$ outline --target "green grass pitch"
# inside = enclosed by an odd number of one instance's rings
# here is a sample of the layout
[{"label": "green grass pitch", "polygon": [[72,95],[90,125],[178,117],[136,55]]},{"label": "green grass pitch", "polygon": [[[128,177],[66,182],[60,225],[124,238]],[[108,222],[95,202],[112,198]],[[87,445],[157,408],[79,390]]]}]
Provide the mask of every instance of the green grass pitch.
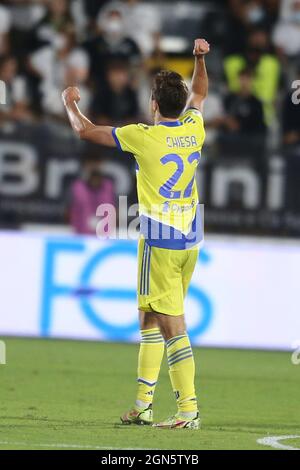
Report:
[{"label": "green grass pitch", "polygon": [[[119,425],[119,416],[133,403],[136,387],[135,374],[138,346],[134,345],[71,341],[20,339],[6,339],[7,364],[0,367],[0,449],[28,449],[103,448],[126,449],[130,448],[153,449],[268,449],[256,443],[257,439],[269,436],[300,435],[300,366],[292,365],[290,355],[285,353],[194,348],[197,372],[197,388],[202,417],[202,429],[198,431],[178,430],[168,431],[145,427],[123,426]],[[171,391],[166,364],[164,360],[154,404],[154,419],[158,420],[167,417],[175,411],[175,400]],[[300,448],[300,438],[283,442],[293,447]]]}]

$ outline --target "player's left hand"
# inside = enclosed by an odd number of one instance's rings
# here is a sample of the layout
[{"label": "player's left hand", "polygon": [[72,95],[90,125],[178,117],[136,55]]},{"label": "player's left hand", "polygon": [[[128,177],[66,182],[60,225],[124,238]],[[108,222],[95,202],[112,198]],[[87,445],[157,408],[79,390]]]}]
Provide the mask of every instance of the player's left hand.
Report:
[{"label": "player's left hand", "polygon": [[210,49],[210,45],[205,39],[201,38],[202,39],[196,39],[194,43],[194,47],[193,54],[195,56],[203,56],[209,53]]}]

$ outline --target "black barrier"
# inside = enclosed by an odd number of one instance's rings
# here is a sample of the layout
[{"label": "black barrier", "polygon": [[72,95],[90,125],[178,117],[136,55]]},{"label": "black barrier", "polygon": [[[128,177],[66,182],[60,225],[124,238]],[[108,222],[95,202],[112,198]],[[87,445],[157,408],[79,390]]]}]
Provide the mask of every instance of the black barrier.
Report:
[{"label": "black barrier", "polygon": [[85,159],[98,159],[103,162],[103,171],[114,180],[117,194],[128,194],[132,193],[131,200],[136,200],[133,181],[134,169],[134,159],[128,155],[126,156],[117,150],[104,148],[99,146],[96,147],[81,141],[75,136],[67,125],[44,123],[32,126],[17,125],[0,132],[0,225],[16,226],[25,222],[65,223],[65,210],[71,183],[80,175],[81,162]]}]

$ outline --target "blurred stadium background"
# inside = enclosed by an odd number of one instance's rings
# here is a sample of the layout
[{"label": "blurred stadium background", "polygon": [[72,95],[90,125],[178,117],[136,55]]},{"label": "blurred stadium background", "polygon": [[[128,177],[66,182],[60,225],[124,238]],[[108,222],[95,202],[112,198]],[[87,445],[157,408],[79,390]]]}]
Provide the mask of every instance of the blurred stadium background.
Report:
[{"label": "blurred stadium background", "polygon": [[[188,329],[194,344],[211,347],[282,350],[290,353],[238,351],[194,350],[202,371],[197,377],[204,389],[201,400],[206,427],[202,433],[201,448],[254,448],[256,439],[271,434],[295,434],[299,428],[299,367],[291,365],[291,350],[294,365],[299,364],[300,330],[299,276],[300,272],[300,106],[292,102],[294,80],[300,80],[300,0],[155,1],[47,0],[0,0],[0,76],[2,92],[0,110],[0,333],[7,346],[7,367],[1,367],[2,381],[0,448],[69,447],[61,443],[79,442],[83,445],[148,446],[159,448],[200,448],[196,433],[189,440],[166,433],[162,439],[149,431],[141,441],[141,430],[126,433],[109,425],[127,405],[134,391],[135,345],[112,345],[108,342],[136,342],[139,337],[135,296],[136,274],[136,240],[100,240],[95,237],[96,207],[104,201],[118,206],[119,196],[128,196],[129,203],[136,203],[134,157],[79,141],[71,131],[61,101],[61,91],[70,84],[81,87],[81,109],[95,121],[116,126],[139,121],[148,122],[149,90],[153,74],[162,68],[173,68],[190,81],[193,65],[192,50],[194,37],[205,37],[213,49],[207,59],[211,88],[205,107],[207,137],[198,174],[201,201],[205,206],[206,239],[186,303]],[[161,419],[169,405],[168,375],[164,368],[157,406]],[[107,343],[7,339],[8,336],[100,340]],[[126,369],[120,358],[127,358],[132,367]]]}]

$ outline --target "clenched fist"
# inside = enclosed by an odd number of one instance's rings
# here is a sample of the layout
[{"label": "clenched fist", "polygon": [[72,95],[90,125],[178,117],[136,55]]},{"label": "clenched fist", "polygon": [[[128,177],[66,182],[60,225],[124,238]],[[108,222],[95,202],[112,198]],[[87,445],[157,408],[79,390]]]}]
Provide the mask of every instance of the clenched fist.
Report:
[{"label": "clenched fist", "polygon": [[69,87],[65,89],[62,94],[62,98],[65,106],[66,106],[70,103],[75,101],[76,103],[80,101],[80,93],[78,88],[76,87]]},{"label": "clenched fist", "polygon": [[195,56],[202,56],[208,54],[210,50],[210,44],[204,39],[196,39],[194,43],[194,47],[193,54]]}]

